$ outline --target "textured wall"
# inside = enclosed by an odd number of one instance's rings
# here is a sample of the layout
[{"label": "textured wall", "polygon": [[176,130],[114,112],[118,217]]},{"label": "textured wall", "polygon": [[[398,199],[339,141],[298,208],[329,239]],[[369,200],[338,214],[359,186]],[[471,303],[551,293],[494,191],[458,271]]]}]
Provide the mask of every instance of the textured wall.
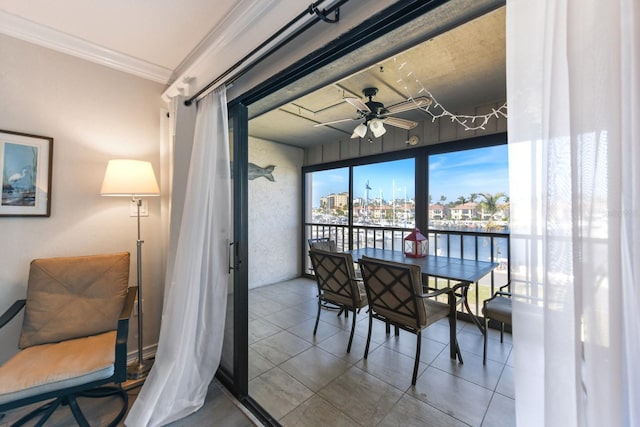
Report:
[{"label": "textured wall", "polygon": [[249,288],[261,286],[300,276],[300,261],[301,175],[303,156],[303,150],[285,145],[254,138],[249,138],[249,162],[261,167],[275,165],[274,175],[275,183],[261,177],[249,181],[248,208],[249,229],[248,266],[248,274]]}]

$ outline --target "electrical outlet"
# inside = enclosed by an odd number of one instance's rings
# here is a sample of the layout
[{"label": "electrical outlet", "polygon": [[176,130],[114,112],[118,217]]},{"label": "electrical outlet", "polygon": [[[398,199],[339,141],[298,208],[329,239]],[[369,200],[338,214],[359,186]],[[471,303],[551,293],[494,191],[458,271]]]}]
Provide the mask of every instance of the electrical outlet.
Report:
[{"label": "electrical outlet", "polygon": [[[143,217],[149,217],[148,201],[144,199],[141,199],[140,212],[140,216]],[[130,204],[130,217],[137,217],[138,212],[138,208],[137,201],[131,199]]]}]

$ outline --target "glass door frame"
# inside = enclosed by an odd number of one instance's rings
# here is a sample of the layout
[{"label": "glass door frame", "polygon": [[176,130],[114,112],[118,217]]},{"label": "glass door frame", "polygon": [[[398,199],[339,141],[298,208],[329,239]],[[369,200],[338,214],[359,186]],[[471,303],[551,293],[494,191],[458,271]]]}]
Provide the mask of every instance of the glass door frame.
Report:
[{"label": "glass door frame", "polygon": [[[233,195],[235,263],[238,267],[234,275],[234,336],[233,340],[234,354],[233,373],[220,368],[216,376],[234,395],[243,404],[266,425],[281,425],[248,394],[248,212],[248,106],[272,94],[335,61],[339,61],[343,56],[384,36],[391,31],[435,9],[451,0],[421,0],[409,2],[397,2],[367,19],[324,47],[310,54],[230,101],[228,109],[233,132]],[[478,16],[504,4],[504,0],[494,0],[487,7],[473,12]],[[474,14],[461,14],[458,25],[475,18]],[[416,173],[425,173],[426,166],[416,163]],[[426,212],[420,217],[416,216],[416,223],[426,222]],[[416,194],[424,190],[424,183],[416,184]],[[385,154],[392,158],[394,154]]]},{"label": "glass door frame", "polygon": [[233,266],[233,364],[232,372],[221,365],[216,376],[240,401],[248,395],[248,354],[247,350],[248,336],[248,279],[247,256],[248,232],[248,193],[247,189],[248,181],[247,167],[248,163],[248,129],[247,108],[242,103],[236,102],[228,105],[231,140],[232,174],[232,196],[233,240],[230,246],[230,270]]}]

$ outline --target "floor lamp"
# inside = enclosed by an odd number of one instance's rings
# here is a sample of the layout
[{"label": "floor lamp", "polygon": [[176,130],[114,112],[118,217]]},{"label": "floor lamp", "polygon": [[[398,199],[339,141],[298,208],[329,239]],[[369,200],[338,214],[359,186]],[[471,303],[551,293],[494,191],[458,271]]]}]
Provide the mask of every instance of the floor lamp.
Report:
[{"label": "floor lamp", "polygon": [[101,196],[123,196],[130,197],[137,207],[137,278],[138,292],[137,301],[138,323],[138,362],[128,365],[127,372],[128,379],[138,379],[146,377],[153,364],[152,360],[143,360],[143,316],[142,303],[143,299],[142,288],[142,244],[140,228],[140,211],[143,200],[139,197],[152,196],[159,196],[159,188],[150,162],[134,160],[119,160],[109,160],[101,189]]}]

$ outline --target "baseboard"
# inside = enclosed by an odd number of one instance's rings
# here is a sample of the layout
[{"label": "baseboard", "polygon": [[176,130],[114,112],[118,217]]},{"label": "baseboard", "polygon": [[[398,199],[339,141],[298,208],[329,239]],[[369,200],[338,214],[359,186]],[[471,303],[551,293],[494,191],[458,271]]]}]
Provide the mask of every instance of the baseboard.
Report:
[{"label": "baseboard", "polygon": [[[150,359],[154,359],[157,351],[157,343],[143,348],[143,359],[145,360]],[[138,357],[138,350],[128,352],[127,357],[127,364],[129,364],[136,361]]]}]

